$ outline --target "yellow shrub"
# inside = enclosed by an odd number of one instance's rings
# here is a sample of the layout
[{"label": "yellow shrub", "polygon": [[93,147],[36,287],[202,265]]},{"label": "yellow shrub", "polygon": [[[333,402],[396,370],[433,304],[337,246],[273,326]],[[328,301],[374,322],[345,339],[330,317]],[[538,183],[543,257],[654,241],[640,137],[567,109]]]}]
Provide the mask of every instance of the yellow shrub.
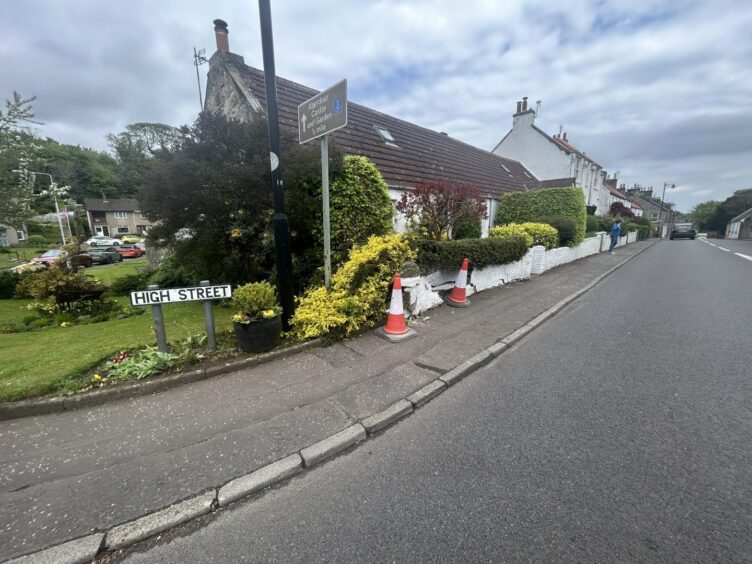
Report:
[{"label": "yellow shrub", "polygon": [[489,231],[489,237],[504,238],[514,235],[522,236],[525,240],[527,248],[533,245],[533,237],[519,224],[511,223],[506,225],[493,227]]},{"label": "yellow shrub", "polygon": [[337,336],[347,336],[356,332],[362,327],[371,325],[385,314],[386,302],[393,277],[405,260],[415,260],[415,253],[402,235],[390,234],[383,236],[370,238],[365,245],[353,247],[348,259],[333,276],[330,289],[319,287],[309,291],[300,301],[293,322],[293,330],[299,338],[308,339],[330,334]]}]

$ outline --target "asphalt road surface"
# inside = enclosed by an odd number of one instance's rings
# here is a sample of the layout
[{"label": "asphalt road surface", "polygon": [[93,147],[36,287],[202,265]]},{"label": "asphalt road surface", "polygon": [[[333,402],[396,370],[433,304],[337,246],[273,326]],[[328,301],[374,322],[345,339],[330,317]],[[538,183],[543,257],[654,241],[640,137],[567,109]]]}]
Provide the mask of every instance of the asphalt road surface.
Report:
[{"label": "asphalt road surface", "polygon": [[511,561],[670,562],[751,561],[752,550],[752,262],[700,241],[662,241],[624,266],[493,363],[474,374],[402,422],[358,448],[252,500],[219,512],[200,528],[187,527],[132,550],[127,559],[134,562],[258,562]]}]

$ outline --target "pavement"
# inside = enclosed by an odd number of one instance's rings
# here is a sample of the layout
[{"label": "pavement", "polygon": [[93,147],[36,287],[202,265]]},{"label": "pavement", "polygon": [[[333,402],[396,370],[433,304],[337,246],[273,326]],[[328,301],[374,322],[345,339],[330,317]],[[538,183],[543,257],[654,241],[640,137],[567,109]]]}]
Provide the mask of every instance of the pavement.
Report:
[{"label": "pavement", "polygon": [[245,562],[750,562],[752,551],[752,372],[750,275],[752,262],[698,241],[664,241],[653,246],[581,296],[502,355],[407,418],[351,452],[298,475],[283,486],[203,517],[201,522],[183,526],[117,556],[128,563]]},{"label": "pavement", "polygon": [[560,267],[532,279],[474,295],[471,309],[437,308],[413,324],[419,336],[394,346],[369,332],[351,340],[309,351],[244,370],[154,394],[90,408],[0,422],[0,561],[99,531],[103,531],[224,484],[284,458],[380,412],[446,374],[451,378],[453,368],[520,328],[562,300],[646,248],[651,243],[638,243],[619,249],[615,255],[603,253]]}]

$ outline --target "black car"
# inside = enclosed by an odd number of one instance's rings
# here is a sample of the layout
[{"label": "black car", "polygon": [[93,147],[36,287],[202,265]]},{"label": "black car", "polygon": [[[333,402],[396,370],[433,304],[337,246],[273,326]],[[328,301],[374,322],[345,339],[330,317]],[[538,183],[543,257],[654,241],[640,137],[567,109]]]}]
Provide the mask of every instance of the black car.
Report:
[{"label": "black car", "polygon": [[106,264],[118,262],[122,262],[123,258],[116,248],[112,247],[92,247],[89,253],[94,263],[101,264]]},{"label": "black car", "polygon": [[696,231],[693,227],[691,223],[676,223],[670,233],[670,240],[677,238],[688,238],[694,240],[696,236]]}]

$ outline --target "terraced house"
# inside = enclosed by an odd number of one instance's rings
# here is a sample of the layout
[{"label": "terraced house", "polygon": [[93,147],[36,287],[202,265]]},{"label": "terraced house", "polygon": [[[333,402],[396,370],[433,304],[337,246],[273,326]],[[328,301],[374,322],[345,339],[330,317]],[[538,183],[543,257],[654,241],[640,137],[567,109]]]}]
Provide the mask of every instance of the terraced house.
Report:
[{"label": "terraced house", "polygon": [[102,193],[102,198],[84,198],[84,205],[90,230],[93,235],[114,237],[119,235],[132,234],[145,235],[153,224],[142,215],[138,201],[134,199],[107,199],[106,195]]},{"label": "terraced house", "polygon": [[[413,188],[418,182],[444,179],[472,184],[485,196],[489,213],[481,228],[485,236],[496,214],[498,200],[504,193],[572,185],[572,179],[550,179],[543,182],[518,161],[500,156],[453,138],[446,133],[425,128],[352,102],[348,102],[348,125],[330,134],[330,138],[345,154],[362,155],[374,162],[388,186],[392,201],[396,202],[404,191]],[[242,56],[230,52],[227,22],[214,20],[218,50],[210,57],[204,110],[242,121],[265,119],[266,97],[263,71],[246,65]],[[278,115],[281,128],[298,129],[297,106],[316,94],[316,90],[277,76]],[[395,215],[395,228],[400,232],[406,227],[401,218]]]}]

